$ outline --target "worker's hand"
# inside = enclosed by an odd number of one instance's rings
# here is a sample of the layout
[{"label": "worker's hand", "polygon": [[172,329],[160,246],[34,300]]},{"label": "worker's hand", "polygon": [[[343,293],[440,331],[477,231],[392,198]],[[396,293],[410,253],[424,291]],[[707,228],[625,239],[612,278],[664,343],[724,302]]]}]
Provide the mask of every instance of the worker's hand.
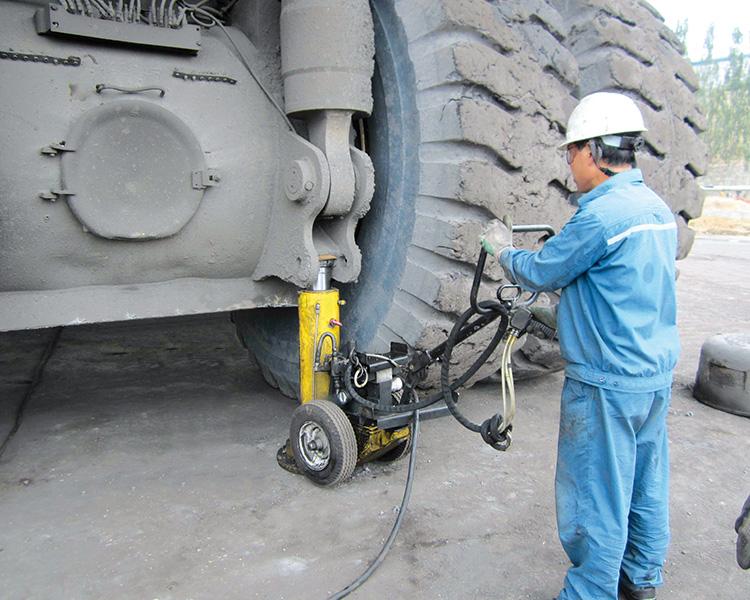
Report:
[{"label": "worker's hand", "polygon": [[738,534],[736,546],[736,556],[739,566],[744,569],[750,569],[750,495],[744,505],[742,511],[735,524],[735,530]]},{"label": "worker's hand", "polygon": [[510,214],[506,213],[502,218],[501,220],[507,229],[512,233],[513,228],[513,224],[512,217]]},{"label": "worker's hand", "polygon": [[482,246],[489,255],[499,257],[503,250],[512,246],[512,236],[511,229],[505,225],[503,221],[497,219],[493,219],[484,231],[481,238],[481,242]]}]

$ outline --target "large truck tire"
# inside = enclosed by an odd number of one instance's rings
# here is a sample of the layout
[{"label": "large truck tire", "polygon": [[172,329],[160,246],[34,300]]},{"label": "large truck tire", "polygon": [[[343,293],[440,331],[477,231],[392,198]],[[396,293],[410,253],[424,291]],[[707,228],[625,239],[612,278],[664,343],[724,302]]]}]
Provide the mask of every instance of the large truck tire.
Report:
[{"label": "large truck tire", "polygon": [[700,135],[707,125],[697,99],[698,80],[690,64],[682,54],[682,45],[654,8],[644,0],[549,0],[566,21],[566,46],[576,57],[579,69],[579,97],[598,91],[618,91],[626,93],[634,99],[643,113],[649,131],[645,135],[645,150],[638,156],[646,181],[670,206],[677,220],[679,237],[678,258],[684,258],[692,247],[694,233],[688,226],[689,220],[700,216],[704,197],[695,179],[706,171],[707,148]]},{"label": "large truck tire", "polygon": [[[544,1],[488,3],[484,0],[383,0],[372,3],[376,45],[373,115],[367,121],[366,149],[375,165],[376,189],[371,210],[360,223],[356,237],[364,258],[358,283],[342,288],[343,337],[356,343],[360,350],[385,351],[393,340],[424,349],[444,341],[457,316],[466,308],[481,233],[488,221],[510,212],[518,223],[548,223],[559,229],[576,208],[568,200],[572,185],[564,159],[556,147],[562,140],[566,120],[575,103],[573,92],[577,82],[577,65],[563,43],[564,24],[558,13]],[[240,337],[255,356],[267,380],[289,396],[298,394],[296,310],[271,309],[239,312],[234,315]],[[454,354],[456,372],[473,361],[491,336],[489,331],[460,346]],[[530,371],[546,371],[552,366],[547,353],[536,348],[523,361]],[[502,271],[493,260],[487,271],[488,287],[501,280]],[[498,356],[475,375],[474,382],[498,369]],[[534,248],[539,241],[528,235],[516,242]]]}]

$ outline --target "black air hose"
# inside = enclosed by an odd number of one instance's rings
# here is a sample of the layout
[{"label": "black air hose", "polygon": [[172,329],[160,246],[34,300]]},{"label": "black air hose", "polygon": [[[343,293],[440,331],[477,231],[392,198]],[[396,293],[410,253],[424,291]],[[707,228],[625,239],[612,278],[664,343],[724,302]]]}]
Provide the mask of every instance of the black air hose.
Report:
[{"label": "black air hose", "polygon": [[[347,392],[354,401],[362,405],[377,411],[392,413],[407,413],[425,408],[445,398],[445,385],[449,388],[452,392],[466,383],[490,357],[504,336],[508,323],[508,316],[498,312],[501,321],[495,334],[486,348],[469,368],[457,379],[450,385],[443,383],[443,378],[447,377],[449,382],[450,354],[460,332],[472,316],[479,314],[475,308],[470,308],[461,315],[451,331],[442,356],[441,383],[441,390],[424,400],[386,407],[378,403],[368,400],[360,395],[352,383],[352,362],[347,363],[344,376],[344,385]],[[466,426],[465,419],[455,408],[455,402],[451,397],[451,403],[446,402],[449,409],[456,419]],[[410,395],[417,399],[416,392],[413,386],[406,386]],[[486,308],[497,303],[479,302],[479,307]],[[468,427],[474,431],[481,431]]]},{"label": "black air hose", "polygon": [[[476,424],[469,420],[459,411],[454,395],[456,388],[466,382],[490,356],[502,339],[507,329],[509,320],[507,314],[500,313],[501,322],[493,339],[474,365],[460,378],[450,385],[450,358],[457,338],[461,329],[477,311],[472,307],[463,313],[454,326],[446,342],[441,365],[441,395],[447,407],[456,420],[468,429],[481,434],[483,425]],[[480,307],[484,303],[479,303]]]}]

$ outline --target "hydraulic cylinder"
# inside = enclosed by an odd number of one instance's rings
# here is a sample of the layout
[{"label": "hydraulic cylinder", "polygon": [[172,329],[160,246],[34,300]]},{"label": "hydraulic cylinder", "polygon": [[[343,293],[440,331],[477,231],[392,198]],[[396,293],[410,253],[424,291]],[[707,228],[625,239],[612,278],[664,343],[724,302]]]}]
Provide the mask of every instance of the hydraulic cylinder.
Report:
[{"label": "hydraulic cylinder", "polygon": [[331,271],[334,261],[334,256],[321,256],[319,275],[313,290],[299,291],[298,300],[299,324],[299,383],[301,404],[316,399],[327,399],[331,392],[331,378],[326,360],[334,353],[340,343],[340,317],[339,290],[330,287]]}]

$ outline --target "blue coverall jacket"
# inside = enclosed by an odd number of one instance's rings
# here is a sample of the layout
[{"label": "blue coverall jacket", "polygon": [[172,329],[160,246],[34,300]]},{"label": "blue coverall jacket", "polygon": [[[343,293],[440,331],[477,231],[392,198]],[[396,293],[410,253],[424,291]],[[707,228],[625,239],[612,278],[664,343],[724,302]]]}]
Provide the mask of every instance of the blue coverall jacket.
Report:
[{"label": "blue coverall jacket", "polygon": [[563,289],[557,317],[561,352],[567,363],[562,399],[556,487],[558,527],[562,543],[572,562],[559,598],[617,599],[618,578],[624,575],[629,583],[639,588],[661,585],[661,570],[668,542],[668,467],[666,420],[673,371],[679,352],[675,295],[676,222],[669,208],[643,181],[640,169],[632,169],[611,177],[580,198],[578,210],[558,234],[547,241],[539,251],[506,249],[499,258],[504,269],[521,287],[536,291]]}]

